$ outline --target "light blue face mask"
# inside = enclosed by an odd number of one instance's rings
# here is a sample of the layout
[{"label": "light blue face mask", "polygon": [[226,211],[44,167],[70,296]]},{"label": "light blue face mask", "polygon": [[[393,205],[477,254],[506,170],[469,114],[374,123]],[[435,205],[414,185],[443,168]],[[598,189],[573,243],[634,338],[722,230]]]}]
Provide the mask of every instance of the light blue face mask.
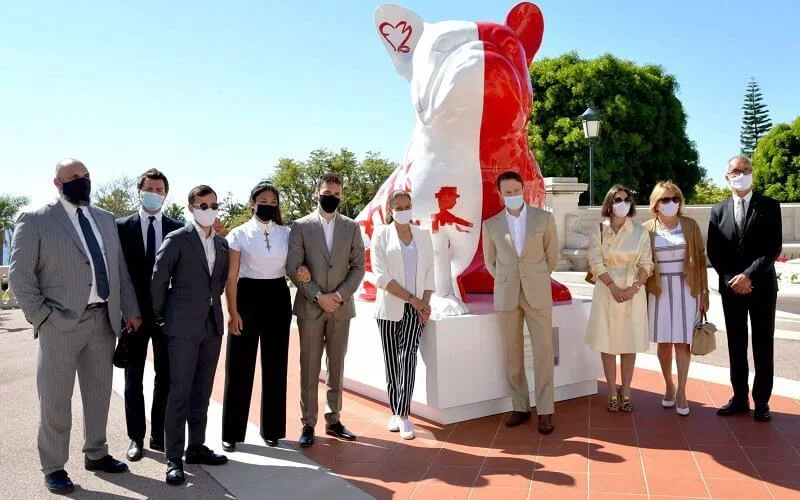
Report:
[{"label": "light blue face mask", "polygon": [[504,196],[504,203],[506,207],[510,210],[516,210],[521,209],[524,203],[524,199],[523,195],[517,195],[513,196]]},{"label": "light blue face mask", "polygon": [[157,212],[162,208],[165,198],[155,193],[151,192],[143,192],[140,200],[143,208],[150,212]]}]

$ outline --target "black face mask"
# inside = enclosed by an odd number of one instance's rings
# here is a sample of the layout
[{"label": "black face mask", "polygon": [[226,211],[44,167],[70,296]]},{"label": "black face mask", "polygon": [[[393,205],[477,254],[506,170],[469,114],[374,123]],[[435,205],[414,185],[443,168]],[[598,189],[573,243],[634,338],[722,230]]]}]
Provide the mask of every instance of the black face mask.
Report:
[{"label": "black face mask", "polygon": [[89,178],[83,177],[62,184],[62,193],[67,200],[74,204],[89,203],[91,192],[91,181]]},{"label": "black face mask", "polygon": [[327,213],[334,213],[338,207],[340,203],[340,198],[332,195],[324,195],[320,194],[319,197],[319,202],[321,209]]},{"label": "black face mask", "polygon": [[264,222],[275,221],[277,215],[277,211],[278,207],[271,205],[256,205],[256,209],[255,213],[259,220],[264,221]]}]

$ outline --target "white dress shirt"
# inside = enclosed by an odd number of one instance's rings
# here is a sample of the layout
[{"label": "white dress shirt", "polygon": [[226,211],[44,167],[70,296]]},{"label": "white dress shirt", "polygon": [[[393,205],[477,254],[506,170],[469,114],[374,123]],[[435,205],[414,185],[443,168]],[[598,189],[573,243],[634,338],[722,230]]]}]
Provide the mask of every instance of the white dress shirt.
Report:
[{"label": "white dress shirt", "polygon": [[753,191],[751,191],[743,197],[738,196],[735,191],[732,191],[732,196],[734,203],[734,221],[738,220],[739,212],[742,208],[740,208],[739,200],[743,200],[742,207],[743,207],[744,215],[742,218],[746,224],[747,215],[750,203],[753,195]]},{"label": "white dress shirt", "polygon": [[323,217],[321,213],[318,212],[318,216],[324,232],[327,246],[329,253],[332,252],[333,241],[334,233],[334,227],[336,218],[335,216],[329,221]]},{"label": "white dress shirt", "polygon": [[209,273],[213,273],[216,258],[216,254],[214,242],[215,230],[211,227],[211,234],[206,238],[204,228],[199,225],[194,221],[192,221],[205,252],[207,260]]},{"label": "white dress shirt", "polygon": [[[153,215],[154,218],[153,223],[155,231],[155,250],[157,251],[160,247],[163,241],[163,236],[162,213],[160,210],[157,214]],[[141,207],[139,212],[142,232],[144,249],[147,250],[147,234],[150,223],[149,217],[152,216],[143,210]]]},{"label": "white dress shirt", "polygon": [[510,214],[506,208],[506,217],[508,224],[510,233],[516,249],[518,256],[521,256],[526,236],[527,206],[523,205],[520,214],[516,217]]},{"label": "white dress shirt", "polygon": [[[227,236],[230,249],[235,251],[240,252],[239,277],[253,279],[274,279],[286,277],[286,260],[288,252],[288,239],[290,231],[290,227],[278,225],[271,221],[265,224],[254,217],[248,222],[233,229]],[[267,248],[267,235],[269,235],[269,248]]]},{"label": "white dress shirt", "polygon": [[[97,289],[97,282],[94,270],[94,262],[91,253],[88,248],[79,220],[77,213],[78,206],[71,203],[62,197],[60,201],[72,223],[81,241],[92,270],[92,279],[91,288],[87,304],[92,304],[106,302],[99,295]],[[104,242],[101,234],[92,216],[88,206],[81,206],[82,212],[89,222],[97,240],[104,258],[104,263],[107,275],[110,278],[105,252]]]},{"label": "white dress shirt", "polygon": [[401,241],[400,243],[403,261],[405,282],[403,287],[415,296],[417,295],[416,288],[417,263],[417,248],[415,240],[413,238],[407,246]]}]

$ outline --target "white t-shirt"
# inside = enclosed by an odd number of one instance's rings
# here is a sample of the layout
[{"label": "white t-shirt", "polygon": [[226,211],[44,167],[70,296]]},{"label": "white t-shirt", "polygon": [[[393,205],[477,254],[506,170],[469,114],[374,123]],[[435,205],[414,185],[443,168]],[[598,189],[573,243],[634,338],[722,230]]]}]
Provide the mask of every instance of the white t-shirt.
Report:
[{"label": "white t-shirt", "polygon": [[414,295],[417,296],[416,289],[417,260],[417,249],[415,240],[412,239],[409,245],[405,245],[402,241],[400,242],[403,260],[404,270],[405,286],[404,288]]},{"label": "white t-shirt", "polygon": [[239,277],[253,279],[275,279],[284,277],[286,273],[286,260],[288,252],[288,244],[290,228],[269,222],[265,224],[254,217],[246,223],[233,229],[227,236],[230,249],[240,253]]}]

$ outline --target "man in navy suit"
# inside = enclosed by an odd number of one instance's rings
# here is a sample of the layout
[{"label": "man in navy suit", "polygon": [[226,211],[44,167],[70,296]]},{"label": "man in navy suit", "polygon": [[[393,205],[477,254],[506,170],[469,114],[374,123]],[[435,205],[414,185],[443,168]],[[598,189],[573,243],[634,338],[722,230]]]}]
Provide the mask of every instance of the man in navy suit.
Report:
[{"label": "man in navy suit", "polygon": [[168,178],[159,170],[149,169],[138,178],[138,190],[141,206],[138,213],[117,220],[118,231],[127,267],[133,283],[142,314],[143,323],[140,329],[129,337],[129,364],[125,371],[125,406],[127,433],[131,441],[127,454],[129,461],[139,461],[142,457],[146,424],[143,388],[143,375],[149,342],[152,338],[155,376],[151,416],[150,449],[164,452],[164,422],[169,384],[169,365],[166,340],[162,328],[157,325],[153,311],[150,284],[157,251],[165,237],[170,233],[183,227],[182,223],[163,214],[162,207],[169,190]]}]

